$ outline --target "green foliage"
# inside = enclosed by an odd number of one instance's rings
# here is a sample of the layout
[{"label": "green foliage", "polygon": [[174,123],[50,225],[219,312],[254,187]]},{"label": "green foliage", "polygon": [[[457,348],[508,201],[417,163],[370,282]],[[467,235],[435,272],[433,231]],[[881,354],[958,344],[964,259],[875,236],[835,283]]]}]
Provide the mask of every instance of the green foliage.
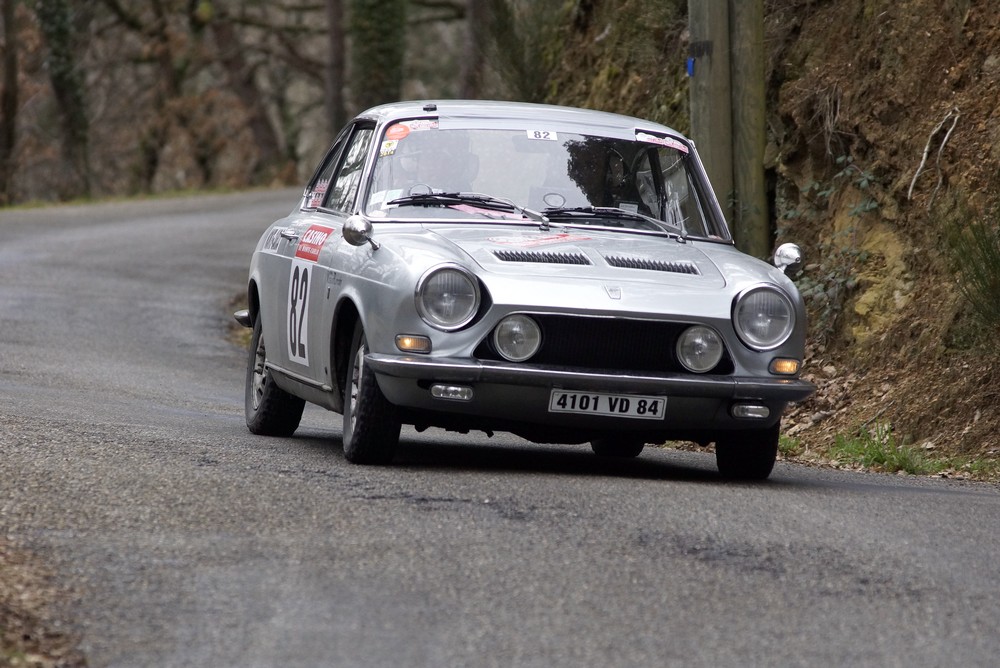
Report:
[{"label": "green foliage", "polygon": [[904,472],[910,474],[925,474],[937,472],[943,468],[942,464],[931,461],[918,449],[898,443],[890,424],[875,424],[870,428],[866,426],[861,427],[855,436],[838,435],[830,454],[837,460],[843,463],[856,464],[887,472]]},{"label": "green foliage", "polygon": [[487,50],[491,62],[511,97],[520,101],[541,103],[548,101],[550,75],[557,56],[561,51],[559,47],[558,30],[565,18],[565,8],[554,2],[527,2],[523,0],[488,0],[491,38]]},{"label": "green foliage", "polygon": [[70,164],[76,171],[75,183],[80,190],[67,193],[68,196],[90,195],[90,170],[88,153],[89,133],[89,121],[87,117],[83,76],[77,65],[76,43],[73,25],[73,8],[68,0],[35,0],[35,13],[47,47],[46,64],[62,122],[64,139],[63,150]]},{"label": "green foliage", "polygon": [[[819,262],[808,267],[808,271],[798,282],[800,292],[810,308],[812,335],[825,341],[837,331],[838,319],[848,299],[857,287],[859,269],[868,259],[868,253],[857,247],[855,225],[818,242]],[[863,194],[861,200],[847,212],[851,218],[858,218],[879,208],[871,190],[878,183],[872,173],[857,166],[851,156],[840,156],[834,161],[839,170],[826,182],[812,182],[801,194],[800,200],[806,205],[801,209],[792,208],[785,212],[778,236],[788,234],[788,229],[799,219],[814,220],[821,215],[827,215],[831,199],[846,187],[854,187]]]},{"label": "green foliage", "polygon": [[350,27],[353,46],[351,56],[353,64],[351,81],[354,100],[359,109],[366,109],[375,105],[398,100],[402,89],[403,70],[406,42],[401,35],[396,33],[392,26],[405,26],[406,19],[407,0],[350,0]]},{"label": "green foliage", "polygon": [[821,260],[808,271],[798,282],[800,293],[810,309],[811,321],[814,336],[822,340],[830,338],[836,331],[840,316],[848,299],[857,287],[857,276],[859,269],[868,259],[868,253],[857,248],[855,228],[853,227],[835,234],[829,241],[821,241],[818,248]]},{"label": "green foliage", "polygon": [[943,471],[953,471],[959,474],[967,473],[977,479],[985,479],[996,480],[1000,474],[1000,461],[993,459],[971,459],[958,457],[946,459],[947,467]]},{"label": "green foliage", "polygon": [[855,165],[851,156],[841,156],[836,159],[836,164],[843,167],[833,178],[834,182],[841,181],[848,181],[853,183],[864,195],[861,201],[848,212],[851,217],[857,217],[874,210],[878,209],[878,204],[870,192],[875,179],[872,173],[862,169]]},{"label": "green foliage", "polygon": [[1000,460],[959,456],[933,457],[933,447],[927,450],[899,443],[896,438],[891,425],[877,423],[870,427],[864,426],[851,435],[838,434],[828,454],[833,459],[843,464],[849,464],[891,473],[900,472],[915,475],[940,475],[944,477],[966,477],[982,480],[996,480],[1000,474]]},{"label": "green foliage", "polygon": [[549,102],[624,113],[663,123],[683,132],[689,129],[688,84],[684,65],[687,54],[687,0],[618,0],[614,2],[583,0],[546,0],[532,5],[562,4],[559,24],[551,31],[557,51],[547,64],[552,68],[546,72]]},{"label": "green foliage", "polygon": [[980,219],[967,224],[955,221],[948,229],[948,247],[954,269],[958,277],[958,285],[962,295],[970,305],[973,318],[987,333],[1000,333],[1000,261],[1000,233],[996,225]]},{"label": "green foliage", "polygon": [[787,458],[793,458],[802,455],[805,451],[805,446],[800,439],[780,434],[779,439],[778,448],[781,455]]}]

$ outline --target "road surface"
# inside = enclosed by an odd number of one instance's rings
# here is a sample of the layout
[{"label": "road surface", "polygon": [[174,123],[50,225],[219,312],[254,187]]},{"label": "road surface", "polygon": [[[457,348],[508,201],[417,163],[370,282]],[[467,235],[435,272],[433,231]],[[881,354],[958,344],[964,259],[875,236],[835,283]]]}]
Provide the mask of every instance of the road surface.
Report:
[{"label": "road surface", "polygon": [[280,191],[0,212],[0,531],[55,570],[66,596],[59,609],[78,633],[91,666],[498,666],[995,665],[1000,653],[1000,491],[995,485],[818,470],[780,462],[766,484],[727,484],[718,477],[711,454],[649,449],[636,461],[602,462],[584,446],[535,446],[511,437],[404,431],[401,452],[393,467],[361,468],[343,460],[338,416],[310,407],[294,439],[255,437],[245,429],[242,412],[244,352],[227,338],[232,296],[240,291],[259,232],[295,204],[296,191]]}]

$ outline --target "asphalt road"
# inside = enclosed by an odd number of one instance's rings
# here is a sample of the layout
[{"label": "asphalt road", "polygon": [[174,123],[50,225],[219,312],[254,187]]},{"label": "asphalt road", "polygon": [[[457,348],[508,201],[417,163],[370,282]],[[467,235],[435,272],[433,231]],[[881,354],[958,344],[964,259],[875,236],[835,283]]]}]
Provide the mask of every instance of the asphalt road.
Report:
[{"label": "asphalt road", "polygon": [[0,212],[0,530],[56,570],[66,595],[63,607],[92,666],[499,666],[996,665],[1000,652],[1000,490],[993,485],[816,470],[782,463],[763,485],[721,482],[710,454],[648,449],[638,460],[608,464],[581,447],[534,446],[513,438],[405,432],[399,460],[388,469],[352,466],[340,451],[339,417],[311,407],[294,439],[256,438],[245,429],[242,413],[244,353],[226,339],[231,296],[242,288],[251,251],[262,228],[293,206],[295,191]]}]

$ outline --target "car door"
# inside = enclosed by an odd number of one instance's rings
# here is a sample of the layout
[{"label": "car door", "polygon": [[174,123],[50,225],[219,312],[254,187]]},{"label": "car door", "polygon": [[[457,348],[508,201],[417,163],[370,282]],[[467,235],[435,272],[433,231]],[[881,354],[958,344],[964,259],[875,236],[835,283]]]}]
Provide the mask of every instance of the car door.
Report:
[{"label": "car door", "polygon": [[[299,345],[300,338],[307,333],[303,298],[308,296],[310,284],[309,272],[304,276],[300,265],[296,272],[296,258],[303,238],[313,225],[326,219],[316,212],[326,198],[330,183],[343,155],[350,133],[345,130],[338,137],[324,158],[305,190],[299,211],[280,221],[271,231],[260,258],[261,288],[261,314],[266,345],[271,363],[298,376],[305,376],[304,371],[309,365],[308,348]],[[315,243],[317,235],[311,234],[308,239]]]},{"label": "car door", "polygon": [[315,209],[305,210],[296,222],[282,233],[291,241],[287,246],[287,271],[284,286],[285,301],[282,328],[282,353],[288,357],[288,370],[317,386],[327,385],[330,367],[329,320],[324,316],[332,297],[330,288],[335,282],[329,280],[334,248],[344,242],[341,235],[344,220],[355,211],[356,201],[365,165],[371,148],[374,126],[358,123],[345,138],[343,149],[319,171],[304,204]]}]

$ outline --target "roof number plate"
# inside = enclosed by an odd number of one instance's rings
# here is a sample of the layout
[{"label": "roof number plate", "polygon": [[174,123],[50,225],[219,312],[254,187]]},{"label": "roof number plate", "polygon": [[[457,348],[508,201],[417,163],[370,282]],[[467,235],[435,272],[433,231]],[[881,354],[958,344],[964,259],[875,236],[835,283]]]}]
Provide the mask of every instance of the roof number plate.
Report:
[{"label": "roof number plate", "polygon": [[552,141],[558,141],[557,133],[555,131],[545,130],[533,130],[529,129],[526,132],[528,138],[530,139]]},{"label": "roof number plate", "polygon": [[561,390],[552,390],[550,398],[549,413],[566,413],[587,414],[653,420],[663,419],[665,414],[666,398],[654,396],[572,392]]}]

